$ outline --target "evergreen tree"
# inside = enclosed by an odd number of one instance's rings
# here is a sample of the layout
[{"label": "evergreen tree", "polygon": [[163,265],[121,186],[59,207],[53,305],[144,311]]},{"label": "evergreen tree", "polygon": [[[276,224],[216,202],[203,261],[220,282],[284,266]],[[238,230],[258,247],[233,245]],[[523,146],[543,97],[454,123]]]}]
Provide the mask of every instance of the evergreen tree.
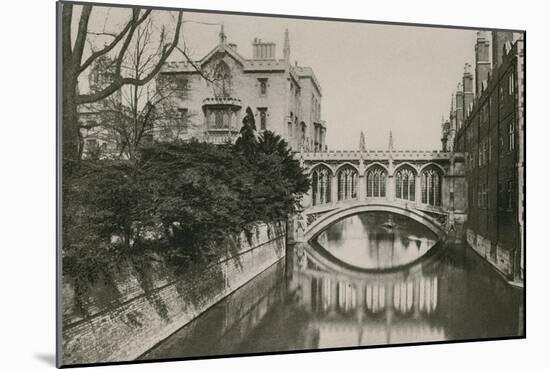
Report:
[{"label": "evergreen tree", "polygon": [[247,107],[245,116],[242,122],[243,124],[240,131],[240,135],[235,144],[235,149],[239,152],[243,154],[248,160],[253,160],[257,150],[257,143],[256,134],[257,136],[255,121],[253,113],[250,107]]}]

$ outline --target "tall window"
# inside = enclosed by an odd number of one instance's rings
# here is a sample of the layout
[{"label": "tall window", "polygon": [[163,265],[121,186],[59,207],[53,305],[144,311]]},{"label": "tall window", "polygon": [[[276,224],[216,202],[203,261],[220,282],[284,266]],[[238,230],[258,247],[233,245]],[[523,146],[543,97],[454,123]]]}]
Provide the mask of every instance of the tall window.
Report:
[{"label": "tall window", "polygon": [[258,81],[259,81],[259,85],[260,89],[259,90],[260,96],[265,96],[267,93],[267,83],[268,79],[266,78],[259,78]]},{"label": "tall window", "polygon": [[401,168],[397,173],[395,177],[396,181],[396,196],[397,198],[411,201],[415,201],[415,174],[411,169],[407,168]]},{"label": "tall window", "polygon": [[208,108],[206,111],[207,125],[208,129],[230,129],[230,113],[228,110],[222,109]]},{"label": "tall window", "polygon": [[368,170],[366,178],[367,178],[367,197],[386,197],[386,174],[385,170],[379,167],[375,167]]},{"label": "tall window", "polygon": [[231,93],[231,75],[229,66],[223,61],[221,61],[215,66],[214,77],[214,93],[216,97],[230,97]]},{"label": "tall window", "polygon": [[358,175],[357,171],[353,168],[349,166],[346,166],[338,172],[338,200],[343,200],[352,199],[357,197],[357,181]]},{"label": "tall window", "polygon": [[312,198],[313,206],[328,203],[331,201],[330,194],[331,196],[331,180],[332,176],[328,168],[321,166],[314,168],[312,175]]},{"label": "tall window", "polygon": [[515,130],[514,123],[513,119],[509,121],[508,140],[508,151],[510,151],[510,152],[514,150],[515,142]]},{"label": "tall window", "polygon": [[508,76],[508,89],[509,95],[512,95],[514,93],[515,89],[515,81],[514,74],[512,71]]},{"label": "tall window", "polygon": [[293,131],[292,122],[288,122],[288,137],[291,138],[293,137]]},{"label": "tall window", "polygon": [[478,186],[478,208],[483,209],[487,209],[488,207],[488,196],[487,183],[480,183]]},{"label": "tall window", "polygon": [[305,144],[306,132],[306,124],[303,122],[301,122],[301,142],[303,146]]},{"label": "tall window", "polygon": [[258,110],[260,118],[260,128],[261,130],[265,130],[267,126],[267,108],[258,108]]},{"label": "tall window", "polygon": [[421,176],[422,196],[422,203],[437,206],[441,206],[441,176],[440,171],[433,168],[428,169],[423,171]]}]

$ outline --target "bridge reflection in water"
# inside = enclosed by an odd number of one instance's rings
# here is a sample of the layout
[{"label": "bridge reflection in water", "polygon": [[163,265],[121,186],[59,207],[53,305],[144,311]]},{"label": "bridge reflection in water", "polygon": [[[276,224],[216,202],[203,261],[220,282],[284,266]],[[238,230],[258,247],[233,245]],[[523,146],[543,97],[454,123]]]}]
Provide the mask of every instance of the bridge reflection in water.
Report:
[{"label": "bridge reflection in water", "polygon": [[367,213],[353,216],[332,225],[319,235],[317,242],[289,246],[286,259],[282,260],[146,354],[140,359],[174,358],[215,355],[304,350],[323,348],[522,336],[523,332],[523,303],[521,291],[513,289],[481,261],[464,245],[436,243],[435,235],[410,220],[394,216],[388,224],[388,214]]}]

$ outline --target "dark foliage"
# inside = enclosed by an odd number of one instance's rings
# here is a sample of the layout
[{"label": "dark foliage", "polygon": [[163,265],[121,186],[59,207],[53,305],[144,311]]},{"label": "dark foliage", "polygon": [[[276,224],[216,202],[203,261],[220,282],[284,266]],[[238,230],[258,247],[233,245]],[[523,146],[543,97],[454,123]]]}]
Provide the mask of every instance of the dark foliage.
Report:
[{"label": "dark foliage", "polygon": [[238,235],[244,232],[250,234],[252,226],[258,222],[268,222],[285,219],[296,210],[301,196],[309,189],[309,181],[292,155],[285,141],[274,133],[267,131],[257,137],[250,110],[237,144],[216,145],[194,141],[183,143],[155,143],[142,148],[135,160],[118,161],[104,160],[84,160],[64,167],[63,194],[63,273],[74,278],[91,280],[122,257],[146,257],[153,254],[161,256],[181,267],[186,267],[191,262],[206,262],[238,246]]}]

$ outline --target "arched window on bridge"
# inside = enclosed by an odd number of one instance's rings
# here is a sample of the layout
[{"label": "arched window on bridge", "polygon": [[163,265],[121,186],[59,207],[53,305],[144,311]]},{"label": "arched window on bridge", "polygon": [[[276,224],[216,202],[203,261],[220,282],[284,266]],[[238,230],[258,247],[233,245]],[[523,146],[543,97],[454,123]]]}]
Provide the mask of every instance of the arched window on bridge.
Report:
[{"label": "arched window on bridge", "polygon": [[385,170],[379,167],[375,167],[368,170],[366,175],[367,183],[367,197],[386,197],[386,180],[387,176]]},{"label": "arched window on bridge", "polygon": [[312,183],[312,205],[314,206],[323,204],[331,202],[331,174],[328,168],[322,166],[318,166],[313,170],[311,179]]},{"label": "arched window on bridge", "polygon": [[422,203],[437,206],[441,206],[441,177],[442,179],[440,169],[431,167],[423,171],[421,176],[422,194]]},{"label": "arched window on bridge", "polygon": [[415,201],[415,174],[410,168],[405,167],[400,169],[399,169],[395,177],[396,185],[396,197],[404,200]]},{"label": "arched window on bridge", "polygon": [[353,199],[357,197],[357,182],[358,174],[354,167],[347,165],[338,172],[338,200],[344,200]]}]

